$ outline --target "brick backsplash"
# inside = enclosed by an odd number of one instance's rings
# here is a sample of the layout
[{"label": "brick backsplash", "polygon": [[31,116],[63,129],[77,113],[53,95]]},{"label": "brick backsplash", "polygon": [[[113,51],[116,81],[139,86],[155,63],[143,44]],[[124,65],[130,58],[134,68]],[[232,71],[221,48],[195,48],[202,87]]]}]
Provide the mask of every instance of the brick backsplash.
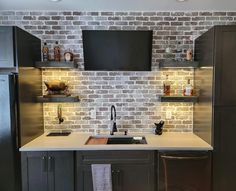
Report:
[{"label": "brick backsplash", "polygon": [[[236,24],[236,12],[90,12],[68,11],[0,11],[0,25],[16,25],[26,30],[42,39],[42,42],[48,42],[52,54],[52,49],[55,41],[59,41],[62,49],[62,55],[65,50],[71,49],[75,56],[75,61],[79,64],[79,68],[71,70],[53,69],[49,69],[43,70],[43,81],[47,81],[51,79],[61,79],[69,82],[70,86],[70,92],[75,95],[79,95],[81,102],[77,103],[62,103],[63,116],[66,122],[59,125],[56,118],[57,114],[57,103],[51,103],[44,104],[45,130],[58,129],[70,129],[85,132],[93,132],[94,128],[98,128],[103,131],[108,131],[110,126],[110,107],[112,104],[116,105],[117,111],[117,123],[119,132],[127,129],[134,132],[148,132],[153,131],[154,123],[162,120],[166,121],[164,130],[174,132],[178,131],[183,132],[191,132],[193,127],[193,103],[160,103],[158,96],[162,94],[163,81],[168,73],[172,84],[172,93],[176,93],[181,94],[183,87],[186,83],[187,79],[191,79],[193,84],[193,69],[181,69],[175,70],[165,69],[160,70],[158,66],[160,59],[166,58],[185,57],[185,51],[189,48],[193,49],[193,40],[214,25],[221,25]],[[105,72],[101,71],[93,72],[84,71],[83,58],[82,36],[82,31],[87,29],[96,30],[153,30],[152,72]],[[168,39],[170,39],[170,45],[175,52],[178,43],[183,51],[177,54],[165,55],[165,49],[168,44]],[[96,109],[96,118],[92,120],[91,115],[91,109]],[[170,120],[165,119],[167,110],[171,112],[172,116]]]}]

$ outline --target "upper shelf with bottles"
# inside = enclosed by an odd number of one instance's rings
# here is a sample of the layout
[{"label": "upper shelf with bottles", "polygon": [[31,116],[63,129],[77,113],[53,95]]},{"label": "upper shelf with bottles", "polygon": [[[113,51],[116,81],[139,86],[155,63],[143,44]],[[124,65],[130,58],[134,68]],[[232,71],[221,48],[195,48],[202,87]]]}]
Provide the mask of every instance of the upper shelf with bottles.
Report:
[{"label": "upper shelf with bottles", "polygon": [[171,40],[169,36],[168,41],[168,43],[165,49],[165,55],[166,59],[161,60],[159,64],[159,68],[188,68],[197,68],[199,65],[199,63],[193,59],[193,51],[189,46],[191,43],[193,39],[190,38],[188,39],[183,38],[182,41],[180,41],[176,44],[171,43]]},{"label": "upper shelf with bottles", "polygon": [[49,58],[49,49],[46,42],[43,46],[42,49],[42,53],[43,61],[39,61],[35,63],[35,67],[38,68],[60,68],[65,69],[74,68],[78,68],[78,64],[74,63],[73,58],[74,60],[74,56],[73,53],[69,50],[64,53],[63,62],[61,59],[61,50],[60,45],[59,47],[57,40],[56,43],[53,49],[54,54],[53,56],[53,60]]},{"label": "upper shelf with bottles", "polygon": [[194,103],[198,101],[198,97],[195,92],[193,87],[190,82],[190,79],[187,80],[187,84],[185,86],[181,95],[180,94],[176,95],[177,94],[171,94],[172,84],[171,86],[171,81],[169,81],[169,75],[166,75],[166,78],[163,84],[163,94],[164,95],[160,96],[160,101],[163,102],[192,102]]},{"label": "upper shelf with bottles", "polygon": [[166,60],[161,60],[159,64],[159,68],[197,68],[199,65],[200,64],[196,61],[190,61],[184,60],[180,61],[172,59],[164,59]]},{"label": "upper shelf with bottles", "polygon": [[40,62],[36,62],[35,65],[36,68],[53,68],[57,69],[55,68],[67,69],[74,68],[78,68],[78,64],[74,63],[75,62],[61,61],[44,61]]}]

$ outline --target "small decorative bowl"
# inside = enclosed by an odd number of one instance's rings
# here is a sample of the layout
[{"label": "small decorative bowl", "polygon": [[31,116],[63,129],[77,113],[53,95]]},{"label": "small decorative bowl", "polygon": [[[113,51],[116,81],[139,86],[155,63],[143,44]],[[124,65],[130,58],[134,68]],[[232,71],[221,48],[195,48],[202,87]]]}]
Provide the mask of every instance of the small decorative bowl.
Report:
[{"label": "small decorative bowl", "polygon": [[55,80],[50,80],[52,81],[44,82],[47,88],[48,95],[68,95],[68,83],[64,82],[65,81]]}]

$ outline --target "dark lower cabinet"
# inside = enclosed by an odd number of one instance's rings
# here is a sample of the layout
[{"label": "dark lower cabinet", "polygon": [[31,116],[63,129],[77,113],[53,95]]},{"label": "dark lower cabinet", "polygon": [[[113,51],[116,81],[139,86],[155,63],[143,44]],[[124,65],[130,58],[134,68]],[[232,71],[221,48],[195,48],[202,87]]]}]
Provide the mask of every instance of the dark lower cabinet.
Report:
[{"label": "dark lower cabinet", "polygon": [[112,183],[113,191],[127,191],[131,190],[140,191],[154,191],[156,187],[155,182],[155,162],[154,164],[155,151],[85,151],[83,152],[77,152],[77,187],[77,191],[93,191],[93,187],[91,167],[92,164],[111,164],[112,168]]},{"label": "dark lower cabinet", "polygon": [[211,152],[204,152],[194,151],[190,152],[176,151],[170,151],[166,152],[158,152],[158,191],[211,191]]},{"label": "dark lower cabinet", "polygon": [[215,107],[215,126],[214,130],[215,136],[215,141],[213,155],[213,180],[214,184],[213,191],[227,191],[236,190],[236,180],[235,182],[236,174],[236,152],[234,147],[236,144],[236,140],[235,136],[236,132],[236,107]]},{"label": "dark lower cabinet", "polygon": [[153,166],[152,166],[148,164],[131,164],[127,165],[123,164],[115,165],[116,164],[112,165],[112,171],[113,183],[114,191],[124,191],[128,190],[143,191],[153,191],[154,189],[154,181]]},{"label": "dark lower cabinet", "polygon": [[74,152],[22,152],[22,190],[25,191],[74,191],[74,186],[75,182],[74,177]]},{"label": "dark lower cabinet", "polygon": [[22,152],[22,169],[23,191],[94,191],[93,186],[92,173],[91,164],[111,164],[112,184],[112,190],[115,191],[211,191],[211,151],[133,151],[128,151],[87,151],[67,152]]},{"label": "dark lower cabinet", "polygon": [[23,191],[42,191],[47,190],[48,181],[47,156],[47,152],[23,152],[22,155],[22,185]]}]

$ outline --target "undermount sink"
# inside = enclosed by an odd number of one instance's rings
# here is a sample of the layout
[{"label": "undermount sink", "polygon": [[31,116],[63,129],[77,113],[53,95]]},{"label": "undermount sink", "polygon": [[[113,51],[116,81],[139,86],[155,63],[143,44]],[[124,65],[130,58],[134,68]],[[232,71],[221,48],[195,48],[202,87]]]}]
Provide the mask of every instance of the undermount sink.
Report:
[{"label": "undermount sink", "polygon": [[88,145],[104,145],[109,144],[107,145],[114,144],[147,144],[146,139],[146,138],[141,136],[137,137],[110,137],[90,136],[88,140],[87,140],[85,144]]},{"label": "undermount sink", "polygon": [[145,137],[138,137],[140,138],[130,137],[125,138],[121,137],[123,138],[115,137],[117,138],[108,138],[107,144],[147,144],[146,141]]}]

